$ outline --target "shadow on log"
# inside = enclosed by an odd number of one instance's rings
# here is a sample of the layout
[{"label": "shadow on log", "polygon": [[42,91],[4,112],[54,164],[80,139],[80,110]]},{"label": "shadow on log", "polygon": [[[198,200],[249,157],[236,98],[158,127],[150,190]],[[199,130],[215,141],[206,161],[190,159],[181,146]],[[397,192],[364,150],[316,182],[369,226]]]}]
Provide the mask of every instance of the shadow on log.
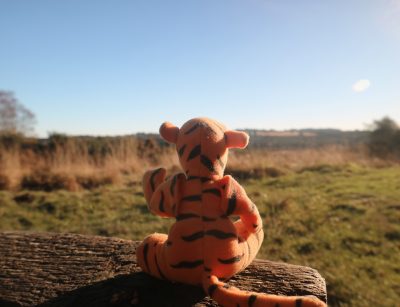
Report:
[{"label": "shadow on log", "polygon": [[[18,232],[1,232],[0,237],[0,306],[140,306],[218,306],[214,301],[206,296],[201,288],[193,286],[159,280],[141,272],[136,263],[135,250],[140,242],[111,238],[73,234],[36,233]],[[326,288],[325,281],[316,270],[310,268],[256,259],[248,268],[230,280],[229,284],[234,285],[244,290],[287,295],[313,295],[326,302]]]}]

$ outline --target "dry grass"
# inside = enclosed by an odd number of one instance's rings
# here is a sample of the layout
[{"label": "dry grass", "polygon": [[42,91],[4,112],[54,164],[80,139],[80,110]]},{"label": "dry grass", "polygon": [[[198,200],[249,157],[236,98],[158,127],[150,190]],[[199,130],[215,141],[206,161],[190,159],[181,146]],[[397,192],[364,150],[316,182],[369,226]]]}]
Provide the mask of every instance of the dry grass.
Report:
[{"label": "dry grass", "polygon": [[[21,143],[11,144],[0,146],[0,189],[24,189],[49,191],[63,189],[74,191],[82,189],[90,189],[109,184],[120,185],[139,180],[146,169],[162,165],[171,171],[179,171],[177,156],[173,148],[160,146],[155,140],[142,140],[132,137],[94,139],[74,138],[63,136],[54,136],[44,145],[39,146],[36,140],[25,140]],[[260,178],[265,176],[276,177],[289,172],[300,172],[305,169],[327,165],[343,165],[351,163],[377,167],[387,165],[389,162],[370,157],[364,147],[351,148],[336,146],[314,149],[278,150],[255,149],[239,150],[231,151],[227,172],[239,178],[255,177]]]},{"label": "dry grass", "polygon": [[61,139],[57,139],[40,146],[36,142],[33,147],[26,144],[12,144],[12,146],[0,146],[0,189],[24,189],[49,191],[63,189],[74,191],[82,189],[90,189],[109,184],[122,184],[129,180],[137,180],[145,170],[159,164],[163,164],[170,168],[177,164],[172,155],[170,147],[162,148],[153,141],[140,141],[133,137],[113,138],[99,141],[93,140],[88,141],[78,138],[61,137]]},{"label": "dry grass", "polygon": [[300,172],[305,169],[323,165],[340,166],[354,163],[359,165],[376,167],[387,166],[393,163],[392,162],[369,156],[366,146],[360,146],[352,148],[344,146],[325,146],[327,147],[315,148],[293,149],[265,150],[266,149],[259,149],[240,151],[233,151],[228,162],[228,169],[238,171],[242,170],[247,171],[260,172],[272,176],[291,171]]}]

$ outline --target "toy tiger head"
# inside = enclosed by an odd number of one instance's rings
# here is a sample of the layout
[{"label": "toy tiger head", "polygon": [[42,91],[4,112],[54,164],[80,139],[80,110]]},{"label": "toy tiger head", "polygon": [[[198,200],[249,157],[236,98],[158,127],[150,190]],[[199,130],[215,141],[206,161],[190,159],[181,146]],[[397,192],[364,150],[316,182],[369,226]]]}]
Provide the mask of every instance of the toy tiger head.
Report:
[{"label": "toy tiger head", "polygon": [[226,166],[229,148],[246,148],[249,138],[247,134],[239,131],[227,130],[224,125],[214,120],[206,118],[195,118],[188,121],[180,128],[179,128],[168,122],[163,123],[160,128],[160,135],[168,142],[175,144],[181,166],[185,171],[187,176],[196,176],[217,179],[222,177]]}]

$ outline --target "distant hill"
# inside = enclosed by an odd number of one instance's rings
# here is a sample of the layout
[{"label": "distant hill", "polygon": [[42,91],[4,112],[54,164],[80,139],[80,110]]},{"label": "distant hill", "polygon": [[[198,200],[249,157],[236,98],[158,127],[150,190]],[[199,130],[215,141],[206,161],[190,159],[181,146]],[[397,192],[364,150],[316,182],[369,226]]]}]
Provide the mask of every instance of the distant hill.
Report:
[{"label": "distant hill", "polygon": [[303,148],[314,148],[329,145],[339,145],[354,146],[366,143],[369,133],[368,131],[344,131],[336,129],[311,129],[289,130],[284,131],[268,130],[242,129],[240,131],[246,131],[250,136],[250,147],[257,148],[272,148],[281,149],[288,148],[286,149]]}]

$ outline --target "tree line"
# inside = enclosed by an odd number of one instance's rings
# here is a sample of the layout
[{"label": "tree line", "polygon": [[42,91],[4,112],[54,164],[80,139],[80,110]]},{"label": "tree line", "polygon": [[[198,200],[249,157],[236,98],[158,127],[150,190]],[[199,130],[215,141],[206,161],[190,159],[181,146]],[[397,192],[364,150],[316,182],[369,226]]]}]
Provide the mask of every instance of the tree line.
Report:
[{"label": "tree line", "polygon": [[[33,135],[36,122],[35,114],[18,101],[13,92],[0,90],[0,141],[4,141],[13,136],[20,136]],[[367,144],[370,154],[382,158],[392,157],[398,159],[400,158],[400,127],[394,120],[388,117],[386,117],[374,121],[370,126],[369,136]]]}]

